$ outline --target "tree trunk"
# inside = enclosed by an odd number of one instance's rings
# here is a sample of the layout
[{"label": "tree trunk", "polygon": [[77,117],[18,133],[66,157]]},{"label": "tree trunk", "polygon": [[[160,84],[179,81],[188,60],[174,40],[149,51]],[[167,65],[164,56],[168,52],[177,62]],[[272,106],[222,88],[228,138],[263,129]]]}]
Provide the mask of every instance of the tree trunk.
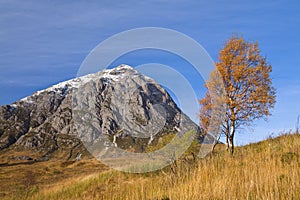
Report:
[{"label": "tree trunk", "polygon": [[233,154],[234,152],[234,145],[233,136],[234,135],[230,136],[230,153]]},{"label": "tree trunk", "polygon": [[213,153],[215,148],[217,144],[217,141],[214,141],[211,151],[211,153]]},{"label": "tree trunk", "polygon": [[229,136],[230,150],[231,154],[235,153],[234,152],[234,140],[235,128],[234,121],[231,126]]},{"label": "tree trunk", "polygon": [[216,146],[219,142],[221,134],[220,136],[219,134],[218,138],[214,138],[214,141],[211,152],[213,153]]},{"label": "tree trunk", "polygon": [[229,132],[226,136],[226,149],[228,152],[229,148],[229,137],[228,136]]}]

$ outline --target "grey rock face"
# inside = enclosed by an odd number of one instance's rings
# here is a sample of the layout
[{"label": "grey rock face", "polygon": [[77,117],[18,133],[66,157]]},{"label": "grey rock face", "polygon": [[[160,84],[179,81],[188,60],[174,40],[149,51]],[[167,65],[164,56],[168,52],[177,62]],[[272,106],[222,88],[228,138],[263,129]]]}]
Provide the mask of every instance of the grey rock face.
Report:
[{"label": "grey rock face", "polygon": [[0,106],[0,151],[9,148],[14,148],[23,149],[41,152],[48,156],[57,151],[64,152],[70,157],[76,157],[76,152],[72,152],[76,149],[77,153],[83,149],[82,141],[91,143],[95,143],[102,137],[108,137],[113,144],[124,149],[132,149],[138,152],[144,151],[148,144],[157,142],[160,137],[171,132],[176,133],[178,129],[185,130],[198,130],[198,127],[184,114],[180,110],[176,105],[170,96],[160,85],[150,78],[143,75],[127,65],[121,65],[119,67],[78,78],[55,85],[47,89],[34,93],[33,95],[20,100],[11,105]]}]

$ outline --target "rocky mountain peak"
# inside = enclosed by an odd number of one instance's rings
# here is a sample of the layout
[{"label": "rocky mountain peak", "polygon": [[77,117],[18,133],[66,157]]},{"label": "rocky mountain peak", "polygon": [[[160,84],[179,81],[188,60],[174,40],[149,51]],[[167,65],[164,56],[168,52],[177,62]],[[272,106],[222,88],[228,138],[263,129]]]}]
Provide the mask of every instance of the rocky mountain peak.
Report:
[{"label": "rocky mountain peak", "polygon": [[12,104],[0,107],[0,150],[15,149],[37,152],[40,158],[49,158],[56,153],[60,152],[63,157],[69,159],[82,152],[87,147],[81,144],[94,144],[105,136],[110,140],[112,144],[126,150],[142,152],[146,149],[148,145],[155,144],[163,136],[170,133],[176,133],[179,129],[187,131],[193,129],[198,131],[198,127],[183,113],[180,110],[165,89],[152,79],[140,73],[133,68],[127,65],[121,65],[115,68],[103,70],[94,74],[90,74],[60,83],[43,90],[39,91]]}]

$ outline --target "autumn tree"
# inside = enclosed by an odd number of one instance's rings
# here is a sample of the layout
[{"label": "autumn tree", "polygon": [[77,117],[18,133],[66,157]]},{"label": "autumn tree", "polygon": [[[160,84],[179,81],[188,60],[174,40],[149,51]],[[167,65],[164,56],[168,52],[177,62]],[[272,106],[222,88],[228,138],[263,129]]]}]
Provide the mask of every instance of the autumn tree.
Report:
[{"label": "autumn tree", "polygon": [[[199,101],[201,105],[200,115],[201,123],[204,132],[208,129],[209,125],[212,121],[212,115],[217,115],[212,113],[214,102],[212,99],[211,94],[218,90],[224,90],[224,94],[213,99],[222,98],[224,109],[225,107],[223,114],[219,113],[222,118],[220,133],[225,134],[227,147],[232,154],[234,151],[234,137],[237,129],[243,126],[249,126],[255,119],[266,118],[270,115],[270,109],[274,107],[275,101],[275,90],[272,86],[272,81],[270,77],[270,72],[272,71],[272,67],[266,60],[266,58],[260,55],[260,51],[258,47],[258,43],[251,43],[246,41],[241,37],[235,35],[228,40],[223,48],[219,53],[218,62],[216,62],[216,70],[212,72],[210,78],[206,83],[207,92],[205,97]],[[223,84],[219,84],[221,80]]]}]

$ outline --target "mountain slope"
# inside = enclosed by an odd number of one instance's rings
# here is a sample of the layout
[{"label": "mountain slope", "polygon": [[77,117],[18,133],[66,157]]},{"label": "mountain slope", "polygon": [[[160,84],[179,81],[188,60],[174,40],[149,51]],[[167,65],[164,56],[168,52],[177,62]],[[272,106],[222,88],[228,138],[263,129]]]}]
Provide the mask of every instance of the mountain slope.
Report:
[{"label": "mountain slope", "polygon": [[[15,102],[13,104],[0,107],[0,151],[7,151],[10,149],[21,151],[26,151],[37,152],[37,156],[33,159],[48,159],[57,153],[64,158],[69,159],[74,158],[80,154],[88,155],[81,141],[94,143],[101,139],[102,136],[108,137],[112,144],[126,150],[137,152],[143,152],[149,145],[157,143],[159,139],[164,135],[170,133],[186,132],[190,130],[194,130],[198,131],[198,127],[184,114],[180,110],[176,105],[170,96],[160,85],[150,78],[145,76],[127,65],[122,65],[116,68],[81,77],[60,83],[44,90],[36,92],[32,95]],[[86,120],[87,115],[93,118]]]},{"label": "mountain slope", "polygon": [[275,138],[270,138],[260,142],[237,148],[233,156],[226,151],[226,145],[218,144],[213,155],[200,159],[194,159],[191,155],[186,155],[170,166],[154,172],[139,174],[132,174],[111,170],[93,159],[83,160],[78,162],[57,160],[44,162],[34,162],[30,166],[25,164],[0,166],[0,199],[45,199],[49,200],[64,199],[128,199],[132,200],[147,199],[151,200],[164,199],[276,199],[300,199],[300,134],[286,134]]}]

